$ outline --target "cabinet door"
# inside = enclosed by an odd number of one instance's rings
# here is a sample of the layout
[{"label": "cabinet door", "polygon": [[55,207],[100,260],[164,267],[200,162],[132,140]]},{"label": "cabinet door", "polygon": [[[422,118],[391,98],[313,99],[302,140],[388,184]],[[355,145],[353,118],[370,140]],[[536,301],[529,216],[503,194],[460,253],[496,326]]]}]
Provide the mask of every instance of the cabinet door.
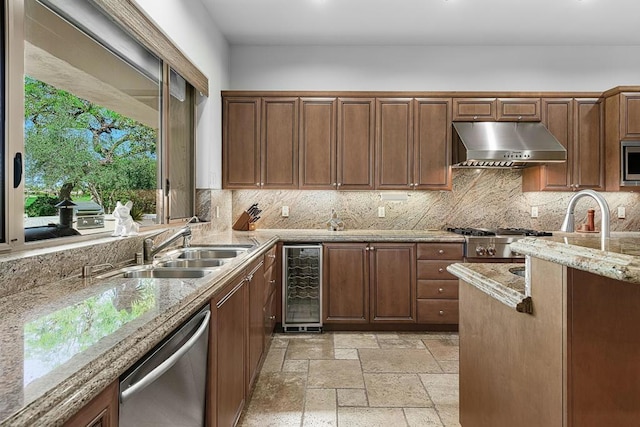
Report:
[{"label": "cabinet door", "polygon": [[542,122],[556,139],[567,149],[567,161],[562,163],[553,163],[541,166],[526,168],[523,172],[523,191],[572,191],[572,166],[574,162],[573,119],[574,104],[572,98],[542,98]]},{"label": "cabinet door", "polygon": [[323,244],[323,318],[325,323],[368,323],[369,317],[369,271],[366,243],[345,243],[341,244]]},{"label": "cabinet door", "polygon": [[497,101],[497,121],[541,121],[540,102],[540,98],[499,98]]},{"label": "cabinet door", "polygon": [[261,188],[293,189],[298,187],[298,98],[264,98],[262,109],[262,137]]},{"label": "cabinet door", "polygon": [[268,298],[265,304],[264,309],[264,348],[266,349],[273,333],[276,325],[277,319],[277,292],[273,292]]},{"label": "cabinet door", "polygon": [[423,98],[415,100],[414,109],[415,118],[414,122],[413,189],[433,189],[438,190],[451,189],[451,98]]},{"label": "cabinet door", "polygon": [[212,306],[216,308],[212,312],[212,332],[210,338],[211,346],[211,390],[210,403],[211,413],[215,415],[215,426],[233,426],[239,417],[245,402],[245,376],[246,368],[245,364],[246,320],[246,281],[244,277],[226,288],[221,297],[214,299]]},{"label": "cabinet door", "polygon": [[416,322],[416,282],[415,278],[416,266],[416,259],[415,244],[387,244],[378,243],[369,245],[370,266],[371,318],[372,322]]},{"label": "cabinet door", "polygon": [[413,164],[412,154],[413,148],[413,117],[412,98],[384,98],[376,100],[376,189],[395,189],[406,190],[412,188],[413,178],[412,174]]},{"label": "cabinet door", "polygon": [[231,189],[258,188],[260,183],[260,108],[261,102],[260,98],[225,98],[223,114],[223,187]]},{"label": "cabinet door", "polygon": [[453,121],[496,121],[496,98],[453,98]]},{"label": "cabinet door", "polygon": [[265,291],[264,272],[264,263],[263,259],[259,259],[250,265],[248,269],[249,273],[247,276],[247,291],[249,295],[248,321],[247,364],[247,390],[251,389],[256,376],[264,348],[264,297]]},{"label": "cabinet door", "polygon": [[640,93],[622,93],[620,100],[620,119],[621,139],[640,139]]},{"label": "cabinet door", "polygon": [[374,98],[338,98],[338,117],[337,124],[338,128],[337,143],[337,189],[369,190],[374,189],[374,161],[375,109]]},{"label": "cabinet door", "polygon": [[575,142],[574,149],[574,153],[572,157],[573,167],[573,182],[574,188],[582,189],[586,188],[597,189],[602,189],[604,182],[604,166],[602,112],[601,104],[598,99],[575,99],[574,134]]},{"label": "cabinet door", "polygon": [[118,427],[118,381],[115,381],[91,401],[70,419],[64,423],[64,427]]},{"label": "cabinet door", "polygon": [[337,102],[336,98],[301,98],[300,121],[300,136],[299,169],[300,173],[299,182],[301,189],[336,189],[336,110]]}]

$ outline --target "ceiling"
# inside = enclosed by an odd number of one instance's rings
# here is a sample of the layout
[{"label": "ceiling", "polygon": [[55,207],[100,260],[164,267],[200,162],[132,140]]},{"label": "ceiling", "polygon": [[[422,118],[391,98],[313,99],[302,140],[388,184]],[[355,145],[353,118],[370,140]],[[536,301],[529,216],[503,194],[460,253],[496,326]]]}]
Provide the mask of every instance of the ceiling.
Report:
[{"label": "ceiling", "polygon": [[499,45],[626,45],[640,45],[640,32],[637,28],[640,11],[640,1],[636,0],[200,0],[210,12],[218,27],[232,45]]}]

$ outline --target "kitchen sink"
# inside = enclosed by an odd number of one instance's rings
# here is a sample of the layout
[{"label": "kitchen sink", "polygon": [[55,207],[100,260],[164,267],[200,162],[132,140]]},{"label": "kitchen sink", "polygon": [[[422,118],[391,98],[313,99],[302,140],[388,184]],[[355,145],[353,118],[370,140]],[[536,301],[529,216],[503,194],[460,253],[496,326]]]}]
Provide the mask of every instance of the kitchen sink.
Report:
[{"label": "kitchen sink", "polygon": [[219,259],[205,258],[179,258],[176,259],[161,261],[157,264],[157,267],[167,267],[190,268],[204,268],[217,267],[221,266],[230,261],[230,258]]},{"label": "kitchen sink", "polygon": [[194,259],[225,259],[234,258],[247,252],[252,246],[248,245],[223,246],[217,245],[215,246],[196,246],[178,249],[167,254],[167,258]]},{"label": "kitchen sink", "polygon": [[114,277],[133,278],[201,278],[215,271],[215,268],[182,268],[160,267],[156,267],[149,265],[142,266],[135,266],[127,267],[109,272],[96,276],[97,279],[105,279]]},{"label": "kitchen sink", "polygon": [[510,271],[511,273],[521,277],[525,277],[525,267],[513,267],[509,269],[509,273]]}]

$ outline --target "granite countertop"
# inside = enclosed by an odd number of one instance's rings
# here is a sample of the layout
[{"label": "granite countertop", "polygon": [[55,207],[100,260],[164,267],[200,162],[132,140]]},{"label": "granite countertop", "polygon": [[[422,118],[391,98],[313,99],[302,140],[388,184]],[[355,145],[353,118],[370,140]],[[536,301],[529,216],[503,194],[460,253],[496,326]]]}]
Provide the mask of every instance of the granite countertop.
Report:
[{"label": "granite countertop", "polygon": [[444,231],[353,230],[336,232],[321,230],[259,230],[247,232],[232,232],[214,233],[191,243],[242,244],[251,243],[257,245],[250,252],[225,265],[217,272],[200,279],[136,279],[114,278],[90,281],[74,277],[0,298],[0,407],[0,426],[46,425],[51,426],[60,425],[120,375],[192,314],[198,310],[246,266],[279,240],[287,242],[360,241],[372,242],[397,241],[426,242],[465,242],[463,237]]},{"label": "granite countertop", "polygon": [[626,233],[612,233],[607,242],[606,250],[601,250],[600,234],[588,235],[581,233],[554,233],[554,237],[534,238],[526,238],[512,244],[512,249],[517,252],[610,278],[640,284],[640,233],[634,232]]},{"label": "granite countertop", "polygon": [[516,263],[457,263],[447,266],[448,271],[466,282],[510,307],[522,312],[530,312],[530,297],[527,291],[525,278],[511,272],[516,270],[525,271],[525,265]]}]

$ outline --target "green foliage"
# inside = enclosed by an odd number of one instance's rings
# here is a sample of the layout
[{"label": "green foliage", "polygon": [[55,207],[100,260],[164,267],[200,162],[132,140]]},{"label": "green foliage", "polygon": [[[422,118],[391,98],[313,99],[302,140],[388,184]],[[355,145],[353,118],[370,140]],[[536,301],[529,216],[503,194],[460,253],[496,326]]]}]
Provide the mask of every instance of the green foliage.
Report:
[{"label": "green foliage", "polygon": [[25,213],[30,217],[48,216],[52,216],[57,214],[57,210],[55,206],[59,201],[58,197],[53,197],[45,195],[40,195],[35,198],[29,205],[25,207]]},{"label": "green foliage", "polygon": [[[100,106],[30,77],[25,77],[25,182],[28,192],[42,191],[52,193],[60,193],[64,186],[90,194],[92,199],[104,207],[106,212],[110,212],[117,200],[127,201],[117,197],[124,192],[135,190],[155,190],[157,182],[156,130],[116,112]],[[152,205],[145,199],[139,201],[132,197],[134,205],[143,206],[151,212],[155,212],[155,197]]]}]

